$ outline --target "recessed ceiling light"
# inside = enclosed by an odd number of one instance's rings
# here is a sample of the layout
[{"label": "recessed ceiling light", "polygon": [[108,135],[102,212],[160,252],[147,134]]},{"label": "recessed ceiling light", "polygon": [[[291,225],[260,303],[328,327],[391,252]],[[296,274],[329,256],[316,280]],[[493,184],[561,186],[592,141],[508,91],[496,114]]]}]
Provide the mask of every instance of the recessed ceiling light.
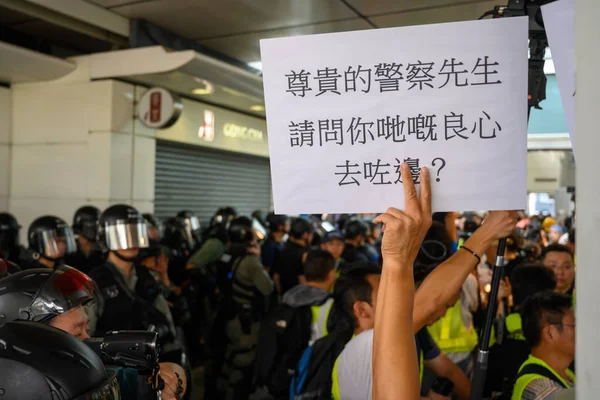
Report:
[{"label": "recessed ceiling light", "polygon": [[208,88],[196,88],[192,90],[191,93],[195,95],[207,95],[213,93],[211,92],[213,91]]},{"label": "recessed ceiling light", "polygon": [[262,105],[254,105],[249,108],[252,111],[256,111],[258,112],[265,111],[265,107]]}]

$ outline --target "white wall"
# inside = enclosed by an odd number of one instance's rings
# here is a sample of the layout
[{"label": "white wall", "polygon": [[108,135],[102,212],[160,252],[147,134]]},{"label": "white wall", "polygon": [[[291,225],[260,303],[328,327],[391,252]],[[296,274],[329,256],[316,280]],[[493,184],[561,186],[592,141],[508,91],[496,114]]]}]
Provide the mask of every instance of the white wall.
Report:
[{"label": "white wall", "polygon": [[154,131],[143,128],[134,118],[134,101],[136,89],[133,85],[111,80],[91,82],[59,82],[31,85],[18,85],[13,87],[12,129],[13,137],[12,167],[10,177],[10,194],[8,208],[25,228],[37,217],[46,214],[56,215],[70,222],[76,209],[84,204],[92,204],[102,209],[111,204],[130,203],[144,212],[153,210],[155,142]]},{"label": "white wall", "polygon": [[12,119],[12,97],[11,90],[0,86],[0,210],[8,210],[8,204],[10,169],[10,146]]},{"label": "white wall", "polygon": [[598,307],[598,289],[600,282],[600,269],[597,264],[600,259],[600,247],[598,241],[600,222],[600,209],[598,205],[600,197],[600,180],[596,174],[600,169],[600,158],[598,154],[600,147],[600,135],[598,135],[598,110],[600,106],[600,81],[598,77],[598,65],[600,65],[600,54],[597,50],[600,36],[600,0],[575,0],[575,33],[576,94],[576,155],[577,168],[576,172],[577,192],[577,272],[576,276],[577,298],[577,338],[577,400],[588,400],[597,398],[600,391],[600,380],[597,376],[600,372],[600,307]]}]

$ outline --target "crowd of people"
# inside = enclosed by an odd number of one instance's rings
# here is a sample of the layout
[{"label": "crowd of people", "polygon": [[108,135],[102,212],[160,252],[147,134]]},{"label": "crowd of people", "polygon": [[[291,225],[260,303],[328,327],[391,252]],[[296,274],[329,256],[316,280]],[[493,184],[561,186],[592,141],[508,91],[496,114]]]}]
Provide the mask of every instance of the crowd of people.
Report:
[{"label": "crowd of people", "polygon": [[[527,216],[522,212],[432,213],[426,169],[422,170],[420,196],[406,178],[404,211],[391,208],[381,215],[310,215],[291,217],[257,212],[250,216],[240,216],[232,207],[220,207],[204,230],[194,212],[184,211],[163,222],[128,205],[114,205],[103,211],[88,205],[76,211],[71,225],[56,216],[43,216],[32,222],[27,231],[27,247],[19,246],[20,225],[10,213],[0,215],[0,340],[55,337],[57,328],[86,343],[93,337],[107,337],[117,331],[154,331],[160,350],[156,387],[163,390],[162,399],[198,398],[200,388],[193,388],[192,370],[204,366],[204,399],[335,399],[350,400],[416,398],[435,399],[468,399],[477,350],[488,307],[496,314],[491,341],[489,364],[483,398],[541,400],[574,389],[575,323],[575,231],[574,216],[557,221],[548,215]],[[103,378],[61,379],[57,379],[57,365],[36,363],[37,372],[53,382],[47,390],[75,394],[83,380],[108,390]],[[121,360],[111,367],[123,399],[141,398],[139,380],[145,375]],[[489,304],[490,280],[499,240],[508,237],[503,278],[497,303]],[[0,346],[0,359],[19,358]],[[23,392],[14,398],[26,399]]]}]

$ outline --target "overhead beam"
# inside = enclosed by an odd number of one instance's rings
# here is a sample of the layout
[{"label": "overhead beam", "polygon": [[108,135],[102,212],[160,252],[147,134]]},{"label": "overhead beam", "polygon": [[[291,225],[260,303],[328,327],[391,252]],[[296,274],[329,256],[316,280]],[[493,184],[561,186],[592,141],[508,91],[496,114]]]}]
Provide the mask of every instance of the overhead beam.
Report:
[{"label": "overhead beam", "polygon": [[93,4],[80,0],[0,0],[0,6],[4,7],[59,26],[76,31],[94,38],[124,46],[128,46],[129,28],[129,20],[113,12]]}]

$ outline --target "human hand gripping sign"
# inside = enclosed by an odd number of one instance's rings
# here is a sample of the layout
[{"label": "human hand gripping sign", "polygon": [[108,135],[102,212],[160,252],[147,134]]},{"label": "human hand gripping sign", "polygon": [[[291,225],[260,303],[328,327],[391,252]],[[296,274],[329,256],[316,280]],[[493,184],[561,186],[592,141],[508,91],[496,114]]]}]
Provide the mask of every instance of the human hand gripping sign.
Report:
[{"label": "human hand gripping sign", "polygon": [[395,208],[389,208],[385,213],[378,216],[374,219],[374,223],[383,223],[382,255],[385,262],[392,265],[411,266],[416,258],[422,242],[432,222],[431,191],[429,170],[424,166],[420,172],[420,191],[418,195],[412,178],[410,169],[407,163],[402,163],[401,170],[405,200],[405,209],[402,211]]}]

